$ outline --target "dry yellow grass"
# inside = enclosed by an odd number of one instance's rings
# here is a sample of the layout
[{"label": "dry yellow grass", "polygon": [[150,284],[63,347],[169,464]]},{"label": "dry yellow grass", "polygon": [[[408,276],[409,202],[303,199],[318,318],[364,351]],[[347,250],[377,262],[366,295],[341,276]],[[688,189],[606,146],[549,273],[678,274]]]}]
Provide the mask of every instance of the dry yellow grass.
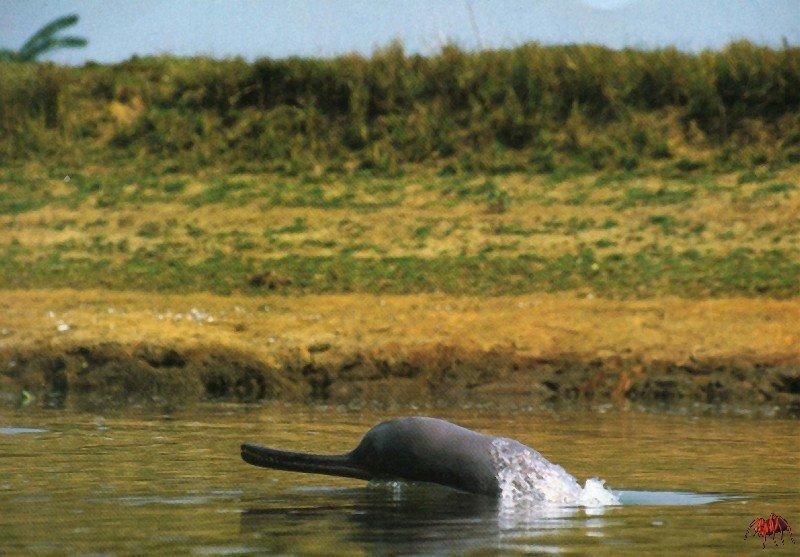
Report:
[{"label": "dry yellow grass", "polygon": [[[392,345],[409,347],[440,344],[480,351],[498,347],[533,356],[579,354],[588,357],[624,356],[680,362],[692,358],[730,358],[800,360],[800,300],[719,299],[699,301],[674,298],[627,301],[577,299],[573,294],[544,294],[479,299],[438,295],[389,296],[342,295],[283,297],[224,297],[207,294],[171,295],[100,291],[46,290],[38,291],[4,291],[0,297],[0,348],[16,348],[38,344],[50,345],[107,342],[130,344],[145,342],[167,345],[222,345],[266,356],[285,350],[330,345],[330,351],[346,353]],[[58,331],[59,325],[67,325],[69,330]]]}]

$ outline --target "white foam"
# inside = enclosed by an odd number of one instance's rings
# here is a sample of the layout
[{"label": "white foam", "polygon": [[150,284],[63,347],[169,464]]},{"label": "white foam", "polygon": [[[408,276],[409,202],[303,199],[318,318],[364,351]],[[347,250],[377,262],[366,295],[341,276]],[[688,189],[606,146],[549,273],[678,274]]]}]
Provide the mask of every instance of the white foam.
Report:
[{"label": "white foam", "polygon": [[563,468],[548,461],[538,452],[514,440],[499,437],[493,443],[493,455],[498,471],[498,479],[501,491],[500,500],[503,507],[534,506],[573,506],[594,507],[619,504],[617,497],[609,490],[605,488],[603,481],[595,478],[588,479],[583,488],[573,476],[566,472]]}]

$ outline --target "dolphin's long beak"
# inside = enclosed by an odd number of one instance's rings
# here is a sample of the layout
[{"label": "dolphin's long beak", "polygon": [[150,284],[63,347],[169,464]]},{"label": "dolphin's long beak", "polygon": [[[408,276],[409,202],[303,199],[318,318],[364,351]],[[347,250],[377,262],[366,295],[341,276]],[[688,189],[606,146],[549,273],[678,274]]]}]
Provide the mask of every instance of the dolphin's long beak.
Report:
[{"label": "dolphin's long beak", "polygon": [[247,463],[257,466],[274,469],[331,475],[368,480],[373,479],[373,474],[356,464],[349,454],[341,455],[320,455],[277,450],[249,443],[241,444],[241,457]]}]

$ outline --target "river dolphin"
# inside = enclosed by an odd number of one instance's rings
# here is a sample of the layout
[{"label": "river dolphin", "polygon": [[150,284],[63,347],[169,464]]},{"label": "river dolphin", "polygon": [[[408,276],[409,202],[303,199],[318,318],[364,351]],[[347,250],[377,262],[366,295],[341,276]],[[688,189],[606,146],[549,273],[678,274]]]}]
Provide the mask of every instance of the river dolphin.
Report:
[{"label": "river dolphin", "polygon": [[499,440],[512,444],[520,450],[531,450],[520,443],[479,433],[440,419],[424,417],[408,417],[383,422],[368,431],[353,451],[339,455],[322,455],[282,451],[247,443],[241,446],[241,458],[249,464],[274,469],[323,474],[369,480],[400,480],[430,482],[473,493],[495,495],[500,492],[499,466],[496,456],[495,442]]}]

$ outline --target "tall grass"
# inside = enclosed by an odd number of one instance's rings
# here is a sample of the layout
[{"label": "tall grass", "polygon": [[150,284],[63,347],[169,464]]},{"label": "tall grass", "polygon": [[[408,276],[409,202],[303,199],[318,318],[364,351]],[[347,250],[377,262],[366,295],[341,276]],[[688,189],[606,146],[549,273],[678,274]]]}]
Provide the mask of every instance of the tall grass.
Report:
[{"label": "tall grass", "polygon": [[548,171],[563,163],[602,168],[633,168],[644,163],[702,153],[715,163],[736,165],[800,159],[800,48],[786,45],[776,50],[740,41],[720,51],[691,54],[672,49],[646,51],[583,45],[545,47],[531,43],[513,49],[469,52],[450,45],[434,56],[407,55],[398,43],[367,56],[350,55],[329,59],[261,59],[257,61],[138,57],[116,65],[89,64],[81,68],[59,68],[47,65],[0,64],[0,155],[13,158],[29,157],[33,151],[122,156],[168,155],[196,165],[221,161],[260,165],[285,170],[358,167],[393,170],[406,163],[433,162],[464,169],[525,167]]}]

